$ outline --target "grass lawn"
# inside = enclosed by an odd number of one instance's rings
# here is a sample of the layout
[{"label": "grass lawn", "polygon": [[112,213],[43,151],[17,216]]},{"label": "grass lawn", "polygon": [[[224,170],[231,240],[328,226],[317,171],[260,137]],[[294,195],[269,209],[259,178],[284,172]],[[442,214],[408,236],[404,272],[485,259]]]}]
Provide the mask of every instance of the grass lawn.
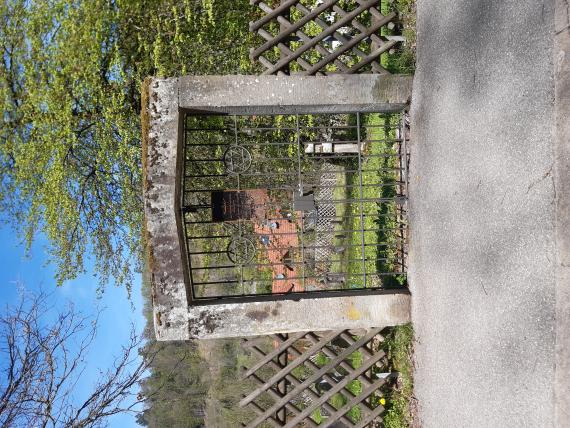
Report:
[{"label": "grass lawn", "polygon": [[406,324],[406,325],[394,327],[383,343],[383,347],[388,356],[389,363],[392,370],[399,372],[399,378],[397,387],[390,392],[385,406],[386,410],[384,417],[384,428],[405,428],[410,426],[412,419],[410,404],[413,398],[413,368],[412,359],[414,334],[412,324]]},{"label": "grass lawn", "polygon": [[[394,272],[398,270],[395,264],[396,258],[396,227],[395,214],[396,206],[394,202],[364,202],[361,207],[363,216],[359,217],[360,207],[352,209],[351,225],[349,229],[354,230],[350,239],[349,264],[348,271],[351,276],[351,283],[362,286],[363,280],[362,274],[365,269],[367,277],[366,286],[372,287],[400,285],[405,281],[397,275],[393,275],[378,277],[376,273]],[[394,125],[398,123],[399,115],[363,114],[363,124],[366,128],[365,140],[370,141],[365,149],[365,155],[362,162],[362,194],[359,187],[360,183],[360,177],[358,173],[349,174],[346,183],[350,185],[349,192],[351,198],[369,200],[380,198],[390,198],[395,196],[395,185],[390,185],[398,179],[398,173],[389,170],[399,166],[397,156],[383,157],[383,155],[396,155],[392,140],[396,137]],[[362,258],[362,244],[364,244],[365,264],[358,260]]]},{"label": "grass lawn", "polygon": [[[388,355],[389,362],[393,370],[399,372],[398,388],[391,392],[385,406],[387,410],[384,416],[384,428],[405,428],[410,426],[412,421],[412,413],[410,407],[413,397],[413,368],[412,359],[414,334],[412,324],[395,327],[387,337],[384,343],[384,348]],[[392,2],[382,1],[381,6],[382,13],[387,13],[393,11],[397,12],[402,26],[399,30],[406,39],[406,43],[399,47],[394,55],[382,55],[382,65],[393,73],[411,74],[415,71],[416,51],[416,0],[393,0]],[[395,34],[385,27],[381,30],[383,35]]]},{"label": "grass lawn", "polygon": [[387,14],[393,11],[397,12],[401,26],[391,30],[386,27],[382,27],[381,31],[382,35],[392,35],[401,34],[406,38],[406,42],[398,46],[395,53],[390,55],[382,55],[381,60],[382,66],[392,73],[411,74],[415,71],[416,45],[416,0],[393,0],[391,3],[385,0],[381,2],[381,13]]}]

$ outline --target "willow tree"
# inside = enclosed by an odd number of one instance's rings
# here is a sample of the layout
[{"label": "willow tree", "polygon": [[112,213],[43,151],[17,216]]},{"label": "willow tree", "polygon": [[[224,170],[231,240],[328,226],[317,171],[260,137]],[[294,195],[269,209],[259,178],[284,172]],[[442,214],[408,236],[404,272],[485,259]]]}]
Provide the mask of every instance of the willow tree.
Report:
[{"label": "willow tree", "polygon": [[47,238],[49,254],[57,267],[57,279],[59,284],[85,270],[85,253],[93,254],[97,272],[104,283],[110,276],[129,287],[132,262],[138,263],[142,217],[139,112],[141,79],[148,75],[190,73],[246,73],[252,71],[247,58],[248,20],[252,18],[247,0],[163,0],[5,0],[0,7],[0,38],[4,52],[0,64],[0,175],[0,201],[3,219],[15,225],[30,246],[39,232]]},{"label": "willow tree", "polygon": [[37,231],[41,231],[50,240],[49,251],[58,268],[57,278],[60,283],[84,270],[84,255],[87,249],[93,250],[98,270],[104,277],[113,276],[122,282],[128,282],[128,266],[125,260],[136,249],[138,238],[134,232],[140,225],[139,157],[139,139],[133,107],[122,87],[123,77],[114,30],[116,10],[108,2],[95,0],[89,2],[8,0],[1,6],[2,20],[0,31],[4,52],[0,69],[0,101],[3,114],[0,132],[0,165],[2,176],[0,195],[5,216],[21,228],[29,245]]}]

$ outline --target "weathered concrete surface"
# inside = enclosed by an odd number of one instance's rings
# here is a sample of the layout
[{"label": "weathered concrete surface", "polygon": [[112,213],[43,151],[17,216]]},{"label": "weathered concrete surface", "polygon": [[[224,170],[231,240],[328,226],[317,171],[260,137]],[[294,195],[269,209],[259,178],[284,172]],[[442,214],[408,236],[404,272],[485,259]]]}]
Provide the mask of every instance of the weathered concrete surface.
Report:
[{"label": "weathered concrete surface", "polygon": [[[310,110],[314,109],[348,111],[355,108],[379,111],[401,107],[410,98],[410,78],[371,76],[344,76],[330,80],[316,77],[293,78],[268,76],[256,78],[241,76],[149,79],[143,88],[144,191],[145,229],[148,274],[151,283],[156,337],[160,340],[181,340],[193,338],[214,338],[271,334],[276,332],[313,331],[335,329],[381,327],[405,323],[410,320],[410,297],[408,293],[394,294],[362,292],[357,296],[342,296],[321,298],[283,299],[277,302],[249,302],[204,305],[192,301],[188,291],[184,242],[178,228],[179,192],[177,170],[181,170],[181,109],[205,111],[231,111],[236,107],[246,105],[245,100],[249,100],[250,112],[256,114],[268,113],[274,103],[280,111],[296,112],[299,104]],[[266,91],[275,90],[275,98]]]},{"label": "weathered concrete surface", "polygon": [[[458,0],[454,1],[424,0],[418,2],[418,65],[412,103],[413,139],[410,185],[410,220],[411,226],[410,277],[413,299],[412,317],[417,331],[415,392],[419,403],[419,417],[424,427],[568,427],[568,313],[568,269],[561,265],[568,262],[568,82],[558,82],[555,101],[554,58],[568,66],[569,56],[562,59],[554,51],[554,1],[518,0]],[[567,130],[555,128],[555,104],[566,103],[558,118]],[[557,15],[568,7],[563,1]],[[568,26],[567,14],[560,26]]]},{"label": "weathered concrete surface", "polygon": [[412,82],[411,76],[397,75],[368,75],[298,76],[234,76],[230,79],[225,76],[187,76],[180,78],[180,108],[199,109],[206,109],[211,111],[244,112],[244,108],[250,108],[258,114],[267,114],[340,111],[354,110],[363,111],[401,111],[410,101]]},{"label": "weathered concrete surface", "polygon": [[570,8],[567,0],[556,0],[554,57],[555,75],[555,144],[554,183],[556,191],[556,242],[557,246],[556,273],[557,286],[556,291],[556,347],[555,370],[555,420],[557,427],[570,427]]},{"label": "weathered concrete surface", "polygon": [[184,273],[182,261],[182,252],[178,232],[176,214],[176,172],[178,140],[179,112],[177,95],[178,91],[178,79],[148,79],[143,88],[143,172],[145,227],[145,247],[147,263],[147,272],[151,284],[154,321],[157,340],[172,340],[188,337],[187,311],[188,303],[184,280]]},{"label": "weathered concrete surface", "polygon": [[202,338],[206,339],[264,335],[278,333],[369,328],[373,326],[389,326],[402,324],[410,321],[410,294],[365,295],[312,299],[284,300],[273,302],[255,302],[189,307],[189,338]]}]

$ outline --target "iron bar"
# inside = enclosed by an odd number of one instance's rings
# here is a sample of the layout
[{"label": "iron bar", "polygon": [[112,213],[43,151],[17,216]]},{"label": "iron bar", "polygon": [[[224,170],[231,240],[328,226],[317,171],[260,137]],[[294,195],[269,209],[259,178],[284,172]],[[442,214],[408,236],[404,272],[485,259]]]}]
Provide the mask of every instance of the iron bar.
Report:
[{"label": "iron bar", "polygon": [[[299,117],[300,116],[296,115],[297,137],[297,148],[298,162],[299,182],[299,186],[298,191],[301,195],[303,192],[303,180],[301,164],[300,134],[299,129]],[[304,254],[304,221],[301,224],[301,236],[300,240],[302,244],[301,249],[301,258],[304,262],[305,259]],[[305,288],[305,265],[303,262],[302,266],[303,288]]]},{"label": "iron bar", "polygon": [[[404,182],[396,181],[394,182],[386,182],[372,183],[364,184],[363,187],[371,187],[376,188],[385,187],[396,186],[404,184]],[[317,184],[315,185],[311,185],[311,188],[359,188],[359,185],[321,185]],[[293,185],[283,185],[281,186],[267,186],[263,189],[270,190],[293,190]],[[192,189],[190,190],[185,190],[185,193],[209,193],[213,191],[220,190],[218,189]],[[251,189],[241,189],[242,191],[255,190],[257,189]]]},{"label": "iron bar", "polygon": [[[358,278],[363,277],[366,275],[347,272],[337,272],[331,273],[330,272],[320,275],[310,275],[290,277],[279,279],[275,278],[271,279],[262,278],[244,279],[243,282],[248,283],[260,283],[269,282],[274,283],[279,281],[283,282],[306,279],[313,279],[324,278],[327,274],[342,275],[346,275],[350,278]],[[194,283],[194,285],[203,285],[226,284],[240,284],[240,280],[219,280],[221,281],[199,282]],[[376,276],[398,276],[403,274],[399,272],[376,272],[369,275]],[[362,289],[368,288],[363,285],[364,286],[354,287]],[[332,284],[340,281],[330,281]]]},{"label": "iron bar", "polygon": [[[205,235],[203,236],[189,236],[185,239],[189,241],[194,240],[223,239],[231,238],[235,235]],[[398,223],[402,226],[394,228],[370,229],[366,229],[365,232],[393,231],[399,230],[407,226],[407,223],[403,222]],[[267,236],[267,233],[250,233],[243,236],[250,237],[256,237]],[[320,232],[320,235],[324,235],[337,234],[342,233],[339,231],[329,230],[327,231]],[[272,235],[293,235],[299,232],[284,232],[278,234],[276,233]],[[350,230],[350,232],[354,232],[357,230]],[[375,245],[373,244],[366,244],[369,245]],[[314,246],[309,248],[315,248]],[[323,246],[324,248],[328,246]]]},{"label": "iron bar", "polygon": [[[322,249],[329,248],[328,244],[319,246],[315,245],[300,247],[290,247],[292,246],[284,247],[273,247],[269,250],[275,251],[279,250],[284,251],[291,249],[299,249],[303,248],[304,250],[313,249]],[[211,251],[204,251],[194,252],[190,251],[189,254],[192,255],[217,254],[224,254],[228,251],[224,249],[225,250]],[[365,244],[365,247],[375,247],[384,246],[389,243],[376,243],[372,244]],[[343,244],[343,247],[348,248],[361,247],[361,244]],[[392,230],[397,230],[396,228]]]},{"label": "iron bar", "polygon": [[[252,127],[238,115],[229,115],[225,121],[233,120],[233,129],[187,126],[181,208],[183,213],[184,243],[193,297],[198,300],[224,297],[303,293],[308,286],[330,291],[342,291],[349,287],[380,289],[384,287],[382,277],[405,276],[406,250],[405,187],[408,179],[405,149],[405,131],[400,120],[399,128],[394,127],[391,119],[380,123],[367,123],[359,113],[337,115],[321,114],[314,116],[312,126],[305,125],[305,116],[287,115],[295,120],[295,126],[267,126],[271,118],[261,117],[260,127]],[[248,198],[247,209],[257,213],[252,217],[221,220],[212,212],[218,203],[208,195],[214,192],[240,192],[245,195],[260,190],[264,191]],[[238,236],[248,241],[257,255],[239,262],[228,256],[228,247]],[[308,144],[355,144],[355,151],[346,153],[307,153]],[[310,192],[313,209],[294,211],[295,198],[305,198]],[[230,147],[238,147],[238,158],[231,157],[228,165],[225,155]],[[292,269],[292,277],[277,277],[285,265]],[[279,226],[269,230],[255,229],[256,221],[259,227],[278,221]],[[245,169],[232,169],[240,164],[240,153],[246,153]],[[289,282],[300,289],[283,291],[283,285]],[[366,168],[369,159],[379,159],[375,168]],[[258,269],[273,271],[269,277],[256,274]],[[355,263],[362,264],[361,272],[350,273]],[[378,227],[365,227],[367,219],[378,223]],[[287,260],[280,259],[289,251],[298,251]],[[269,237],[270,246],[259,243],[263,236]],[[304,132],[323,133],[306,139]],[[374,129],[382,129],[386,133],[369,135]],[[208,140],[210,133],[224,140]],[[322,125],[321,118],[331,121],[328,125]],[[340,162],[348,162],[335,167],[325,167]],[[354,248],[360,248],[359,255],[350,252]],[[307,230],[308,221],[315,222],[311,229]],[[275,132],[281,132],[280,140],[276,139]]]},{"label": "iron bar", "polygon": [[[303,265],[307,262],[295,261],[290,262],[272,263],[251,263],[240,265],[239,266],[234,264],[230,265],[199,266],[190,268],[194,271],[199,270],[231,269],[238,267],[261,267],[276,266],[299,265]],[[357,259],[327,259],[326,263],[338,263],[356,261],[360,262],[362,260],[359,258]],[[383,261],[389,261],[392,259],[384,258],[368,258],[364,260],[368,262]],[[337,273],[333,271],[326,271],[323,275],[333,275]],[[401,262],[394,261],[395,264],[399,264]],[[315,262],[318,263],[323,263],[325,262]],[[287,278],[282,279],[286,280]]]},{"label": "iron bar", "polygon": [[[356,144],[356,140],[302,140],[301,143],[305,145],[310,144],[321,144],[325,143],[338,144]],[[360,142],[364,143],[397,143],[402,142],[397,138],[386,138],[384,139],[365,139]],[[227,143],[193,143],[187,145],[192,146],[211,146],[213,147],[230,145]],[[294,144],[290,142],[268,142],[264,143],[267,147],[278,146],[293,146]],[[244,142],[239,145],[246,147],[259,147],[259,144],[255,143],[250,143]]]},{"label": "iron bar", "polygon": [[[359,167],[360,201],[360,218],[361,230],[362,252],[362,257],[364,280],[364,287],[366,287],[366,276],[365,247],[364,222],[364,217],[363,194],[363,181],[361,169],[362,169],[362,157],[360,144],[358,144],[358,163]],[[358,113],[356,114],[357,126],[357,130],[358,140],[360,140],[360,114]]]},{"label": "iron bar", "polygon": [[[391,218],[398,219],[398,212],[399,212],[405,213],[406,211],[405,207],[397,205],[393,207],[397,212],[388,213],[382,214],[377,213],[371,214],[364,214],[364,217],[381,218]],[[352,218],[360,218],[360,214],[345,214],[341,216],[333,215],[335,216],[329,216],[323,215],[318,218],[325,219],[329,219],[334,220],[341,221]],[[283,217],[269,217],[265,220],[269,222],[276,221],[287,221],[287,219]],[[217,223],[210,220],[203,222],[209,225],[218,225],[221,223]],[[397,222],[406,224],[407,220],[403,216],[402,220]],[[189,221],[185,222],[189,224],[193,224],[196,222]],[[228,237],[232,235],[224,235],[218,237]],[[305,219],[308,217],[302,217],[298,219]]]},{"label": "iron bar", "polygon": [[[392,202],[398,204],[404,203],[406,199],[405,197],[398,195],[394,198],[368,198],[356,199],[352,198],[348,199],[334,199],[326,201],[315,201],[316,206],[327,204],[331,204],[335,205],[338,204],[369,203],[390,203]],[[267,204],[252,204],[251,207],[267,207]],[[206,223],[214,223],[216,222],[210,221]],[[189,224],[193,224],[193,222],[186,222]],[[188,207],[193,207],[193,205],[188,205]],[[201,220],[197,223],[203,223]]]},{"label": "iron bar", "polygon": [[[286,175],[288,176],[293,175],[289,172],[279,172],[275,173],[271,172],[266,172],[264,173],[241,173],[240,176],[256,176],[269,177],[277,175]],[[186,178],[192,178],[215,177],[231,177],[231,175],[227,173],[222,174],[210,174],[188,175],[183,176]],[[397,171],[401,168],[381,168],[379,169],[363,169],[362,172],[384,172]],[[355,173],[360,172],[357,170],[347,170],[343,171],[331,172],[332,173]]]},{"label": "iron bar", "polygon": [[[346,233],[363,232],[373,232],[392,231],[401,229],[399,228],[379,228],[375,229],[369,229],[357,230],[353,229],[337,230],[331,229],[326,231],[316,232],[316,235],[342,234]],[[296,232],[279,232],[261,233],[263,232],[255,233],[248,233],[241,236],[247,237],[274,236],[286,236],[297,235],[302,234],[300,230]],[[189,240],[202,239],[210,239],[210,237],[185,237]],[[234,235],[225,235],[223,236],[216,236],[216,238],[230,238]]]},{"label": "iron bar", "polygon": [[270,13],[269,13],[257,21],[253,22],[250,22],[249,27],[250,31],[255,31],[262,27],[266,24],[270,22],[272,19],[285,13],[293,6],[297,3],[298,0],[288,0],[283,2],[276,8]]}]

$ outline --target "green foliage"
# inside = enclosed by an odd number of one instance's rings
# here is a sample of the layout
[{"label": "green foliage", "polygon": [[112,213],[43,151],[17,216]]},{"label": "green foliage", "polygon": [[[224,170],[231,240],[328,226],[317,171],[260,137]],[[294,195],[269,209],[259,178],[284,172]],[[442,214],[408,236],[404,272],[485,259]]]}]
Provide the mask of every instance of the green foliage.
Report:
[{"label": "green foliage", "polygon": [[395,0],[390,2],[382,1],[381,8],[382,13],[387,14],[394,11],[398,14],[399,22],[398,26],[393,30],[383,27],[381,31],[383,35],[388,35],[401,34],[406,38],[406,42],[398,46],[395,53],[390,55],[382,55],[381,62],[384,67],[392,73],[413,74],[415,70],[416,30],[416,0]]},{"label": "green foliage", "polygon": [[354,369],[356,369],[362,366],[363,358],[362,352],[360,351],[356,351],[347,357],[347,360]]},{"label": "green foliage", "polygon": [[148,75],[171,76],[190,74],[250,74],[259,71],[249,59],[249,48],[253,46],[253,36],[248,27],[249,21],[257,19],[259,8],[251,6],[247,0],[163,0],[159,2],[152,0],[117,0],[117,24],[120,37],[119,47],[123,57],[129,59],[125,64],[137,85]]},{"label": "green foliage", "polygon": [[139,424],[155,427],[165,426],[179,428],[186,427],[191,428],[203,426],[205,401],[208,390],[208,379],[207,363],[203,361],[199,354],[196,343],[180,342],[172,342],[164,344],[149,342],[143,351],[143,355],[153,351],[151,348],[161,347],[153,363],[150,375],[141,384],[141,394],[147,397],[144,411],[138,418]]},{"label": "green foliage", "polygon": [[[396,219],[396,205],[394,201],[378,203],[364,203],[362,207],[364,215],[361,219],[358,215],[358,210],[351,212],[355,216],[349,219],[347,229],[353,230],[349,255],[350,262],[348,266],[349,272],[355,276],[355,283],[363,282],[361,275],[365,267],[367,276],[367,286],[399,287],[405,283],[405,277],[396,274],[392,275],[383,275],[379,280],[373,276],[378,272],[385,273],[398,271],[396,252],[398,236],[396,230],[398,226]],[[398,180],[398,174],[395,169],[399,167],[397,153],[394,144],[396,136],[395,127],[398,123],[399,115],[373,114],[363,115],[363,122],[367,128],[363,137],[371,141],[362,162],[362,174],[347,174],[347,181],[350,186],[348,194],[350,198],[368,200],[378,198],[390,199],[396,196],[396,189],[394,185]],[[360,261],[363,241],[365,245],[364,252],[366,259],[364,264]],[[359,187],[361,178],[363,187],[361,194]],[[364,228],[363,234],[359,231]],[[386,245],[375,245],[379,243]]]},{"label": "green foliage", "polygon": [[387,428],[404,428],[409,426],[412,420],[412,416],[410,408],[410,403],[413,398],[413,368],[412,359],[414,335],[412,324],[407,324],[394,327],[386,337],[383,346],[388,355],[389,361],[393,369],[399,373],[399,377],[398,388],[389,394],[386,408],[387,410],[384,419],[384,426]]},{"label": "green foliage", "polygon": [[326,356],[323,352],[319,352],[316,357],[315,363],[320,367],[322,367],[329,363],[330,362],[330,358]]},{"label": "green foliage", "polygon": [[137,121],[125,93],[120,90],[120,58],[112,30],[115,12],[105,1],[73,2],[64,1],[32,2],[15,0],[4,3],[0,8],[3,19],[0,34],[5,49],[0,69],[0,104],[3,114],[0,130],[1,203],[7,217],[21,227],[29,244],[38,230],[44,233],[51,243],[50,254],[58,266],[57,279],[59,283],[76,275],[83,270],[83,256],[91,243],[99,271],[105,277],[112,275],[120,282],[128,282],[128,265],[119,262],[115,255],[129,254],[135,251],[140,219],[139,161],[140,155]]},{"label": "green foliage", "polygon": [[154,337],[151,292],[151,288],[148,279],[144,277],[142,287],[144,303],[143,313],[146,319],[146,327],[145,332],[146,344],[139,352],[143,358],[148,358],[156,354],[149,368],[149,375],[141,384],[141,395],[146,398],[144,410],[137,416],[138,425],[154,427],[196,428],[204,425],[204,411],[210,378],[207,364],[199,353],[198,342],[191,341],[169,342],[157,342]]},{"label": "green foliage", "polygon": [[312,420],[319,425],[322,423],[323,423],[324,419],[320,408],[317,408],[311,415]]},{"label": "green foliage", "polygon": [[225,340],[210,341],[211,355],[215,355],[216,361],[210,363],[210,369],[213,374],[209,395],[209,403],[207,407],[209,425],[217,427],[238,427],[252,420],[255,414],[250,407],[242,408],[238,404],[245,394],[249,394],[257,385],[251,380],[242,380],[240,374],[240,368],[245,365],[250,367],[252,363],[249,357],[241,347],[239,339],[223,339]]},{"label": "green foliage", "polygon": [[148,75],[212,74],[247,73],[255,71],[248,58],[250,35],[247,24],[255,9],[245,0],[166,0],[159,2],[151,0],[6,0],[0,7],[0,34],[4,50],[0,68],[0,107],[2,114],[0,125],[0,206],[5,218],[17,228],[29,246],[39,232],[49,241],[48,251],[57,269],[58,284],[84,271],[86,252],[91,251],[102,284],[111,277],[119,284],[130,286],[132,267],[138,267],[142,218],[140,125],[139,121],[141,80]]}]

